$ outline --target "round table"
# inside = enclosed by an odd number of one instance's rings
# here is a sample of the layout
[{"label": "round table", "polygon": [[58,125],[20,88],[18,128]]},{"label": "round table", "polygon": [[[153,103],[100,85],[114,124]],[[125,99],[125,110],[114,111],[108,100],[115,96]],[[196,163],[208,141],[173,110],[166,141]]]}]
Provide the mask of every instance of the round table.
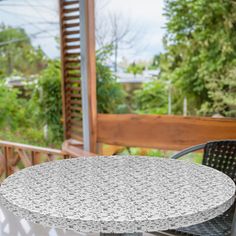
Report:
[{"label": "round table", "polygon": [[8,177],[2,184],[0,190],[0,200],[1,204],[16,215],[32,222],[56,228],[81,232],[122,233],[148,232],[179,228],[199,223],[213,218],[226,211],[233,204],[235,191],[235,184],[229,177],[218,171],[208,167],[184,161],[164,159],[153,157],[141,157],[113,156],[111,157],[83,157],[51,162],[27,168]]}]

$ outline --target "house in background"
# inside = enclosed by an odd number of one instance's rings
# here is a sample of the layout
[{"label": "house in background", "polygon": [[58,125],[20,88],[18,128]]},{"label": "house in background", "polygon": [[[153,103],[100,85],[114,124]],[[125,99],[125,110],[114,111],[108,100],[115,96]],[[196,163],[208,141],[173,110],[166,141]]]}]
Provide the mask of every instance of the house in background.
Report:
[{"label": "house in background", "polygon": [[144,70],[142,74],[137,74],[135,75],[131,73],[127,73],[123,71],[118,71],[116,74],[118,83],[122,84],[126,92],[131,93],[135,90],[138,89],[142,88],[142,84],[147,83],[153,80],[158,79],[159,71],[160,70]]}]

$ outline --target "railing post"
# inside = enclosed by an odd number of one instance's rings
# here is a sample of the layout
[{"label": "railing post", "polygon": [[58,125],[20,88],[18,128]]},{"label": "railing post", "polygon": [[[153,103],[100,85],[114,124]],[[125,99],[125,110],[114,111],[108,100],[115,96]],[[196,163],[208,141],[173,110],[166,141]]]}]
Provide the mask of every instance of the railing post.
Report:
[{"label": "railing post", "polygon": [[13,173],[12,168],[11,170],[10,162],[13,158],[13,149],[12,147],[4,146],[4,151],[5,161],[5,165],[6,177],[7,177]]},{"label": "railing post", "polygon": [[36,165],[41,163],[40,157],[40,153],[38,152],[32,151],[31,153],[32,165]]},{"label": "railing post", "polygon": [[35,154],[33,150],[31,153],[31,161],[32,165],[35,165]]}]

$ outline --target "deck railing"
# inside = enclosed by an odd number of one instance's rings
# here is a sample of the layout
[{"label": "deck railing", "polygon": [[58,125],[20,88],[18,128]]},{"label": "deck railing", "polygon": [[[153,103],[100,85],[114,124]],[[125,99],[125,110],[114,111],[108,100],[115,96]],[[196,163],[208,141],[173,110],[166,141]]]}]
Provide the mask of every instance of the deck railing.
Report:
[{"label": "deck railing", "polygon": [[45,162],[64,159],[81,156],[92,156],[96,154],[83,151],[83,143],[73,140],[66,140],[63,144],[61,150],[57,149],[47,148],[35,146],[16,143],[12,142],[4,141],[0,141],[0,182],[7,177],[23,168],[29,167],[38,164]]},{"label": "deck railing", "polygon": [[4,141],[0,141],[0,176],[1,180],[14,173],[20,169],[23,168],[35,165],[46,161],[50,161],[58,159],[64,159],[69,157],[69,154],[61,150],[40,147],[22,144]]},{"label": "deck railing", "polygon": [[158,115],[120,114],[98,114],[97,121],[97,142],[102,143],[121,146],[132,147],[155,148],[159,149],[176,151],[184,149],[188,147],[207,142],[213,140],[236,139],[236,119],[230,118],[191,117]]}]

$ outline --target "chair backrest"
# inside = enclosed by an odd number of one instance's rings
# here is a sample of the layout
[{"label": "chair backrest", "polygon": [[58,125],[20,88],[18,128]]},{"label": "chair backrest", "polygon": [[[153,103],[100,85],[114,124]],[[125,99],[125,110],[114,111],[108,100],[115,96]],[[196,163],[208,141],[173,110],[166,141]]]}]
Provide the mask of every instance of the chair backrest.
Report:
[{"label": "chair backrest", "polygon": [[216,169],[224,173],[234,180],[235,184],[236,182],[236,140],[229,140],[227,141],[216,141],[210,142],[205,145],[204,150],[203,165],[205,165]]}]

